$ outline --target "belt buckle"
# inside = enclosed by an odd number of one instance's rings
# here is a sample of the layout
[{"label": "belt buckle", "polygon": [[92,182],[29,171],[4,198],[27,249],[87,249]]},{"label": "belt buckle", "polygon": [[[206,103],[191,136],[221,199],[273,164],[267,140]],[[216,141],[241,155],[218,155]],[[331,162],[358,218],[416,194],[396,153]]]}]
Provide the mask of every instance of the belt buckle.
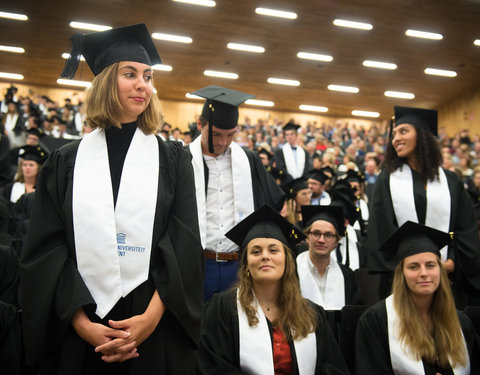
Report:
[{"label": "belt buckle", "polygon": [[228,261],[225,259],[219,259],[218,256],[219,252],[215,252],[215,258],[216,262],[218,262],[223,263]]}]

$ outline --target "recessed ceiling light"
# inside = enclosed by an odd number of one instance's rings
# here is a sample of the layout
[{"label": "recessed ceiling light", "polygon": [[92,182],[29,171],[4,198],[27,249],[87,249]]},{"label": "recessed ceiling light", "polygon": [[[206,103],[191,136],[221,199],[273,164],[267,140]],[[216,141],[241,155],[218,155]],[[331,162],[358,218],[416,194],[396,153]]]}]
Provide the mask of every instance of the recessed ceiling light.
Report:
[{"label": "recessed ceiling light", "polygon": [[405,34],[408,36],[413,37],[428,39],[439,40],[443,39],[443,35],[438,33],[427,32],[418,30],[414,30],[408,29],[410,30],[406,30]]},{"label": "recessed ceiling light", "polygon": [[456,77],[457,75],[457,73],[455,71],[445,70],[433,68],[427,68],[424,70],[425,74],[435,75],[447,77]]},{"label": "recessed ceiling light", "polygon": [[357,110],[353,110],[351,115],[365,117],[377,118],[381,115],[377,112],[367,111]]},{"label": "recessed ceiling light", "polygon": [[73,28],[88,30],[97,31],[104,31],[112,29],[112,27],[111,26],[101,25],[88,23],[73,21],[68,25]]},{"label": "recessed ceiling light", "polygon": [[90,87],[92,82],[74,80],[64,79],[57,79],[57,83],[63,85],[73,86],[80,87]]},{"label": "recessed ceiling light", "polygon": [[10,19],[23,21],[27,21],[28,19],[28,17],[27,16],[23,14],[19,14],[6,12],[0,11],[0,18],[5,18]]},{"label": "recessed ceiling light", "polygon": [[474,45],[479,46],[480,46],[480,39],[476,39],[474,42]]},{"label": "recessed ceiling light", "polygon": [[328,89],[334,91],[338,91],[352,93],[357,93],[359,92],[359,88],[355,87],[339,85],[337,85],[332,84],[328,86]]},{"label": "recessed ceiling light", "polygon": [[0,78],[13,79],[21,80],[25,77],[23,75],[14,73],[0,72]]},{"label": "recessed ceiling light", "polygon": [[245,104],[249,105],[260,106],[272,107],[274,106],[274,102],[273,101],[269,101],[253,99],[249,99],[245,101]]},{"label": "recessed ceiling light", "polygon": [[185,96],[190,99],[197,99],[201,100],[206,99],[197,95],[189,94],[191,93],[186,93],[186,95]]},{"label": "recessed ceiling light", "polygon": [[10,52],[19,53],[24,53],[25,51],[25,49],[20,47],[8,46],[4,45],[0,45],[0,51]]},{"label": "recessed ceiling light", "polygon": [[261,53],[265,52],[265,48],[264,47],[251,45],[234,43],[228,43],[226,48],[237,50],[251,52],[257,53]]},{"label": "recessed ceiling light", "polygon": [[353,21],[339,19],[335,19],[332,23],[336,26],[366,30],[370,30],[374,28],[371,24]]},{"label": "recessed ceiling light", "polygon": [[416,96],[412,93],[407,92],[389,91],[385,91],[384,94],[385,96],[389,97],[405,99],[414,99],[415,97]]},{"label": "recessed ceiling light", "polygon": [[300,110],[308,111],[321,112],[327,112],[328,110],[328,108],[323,106],[320,106],[306,105],[303,104],[299,106]]},{"label": "recessed ceiling light", "polygon": [[314,53],[302,52],[298,52],[297,55],[298,58],[307,59],[311,60],[320,61],[329,62],[333,60],[333,57],[329,55],[318,54]]},{"label": "recessed ceiling light", "polygon": [[299,86],[300,84],[300,82],[296,80],[294,80],[284,79],[271,77],[267,79],[268,83],[275,84],[293,86]]},{"label": "recessed ceiling light", "polygon": [[257,14],[270,16],[275,17],[290,19],[295,19],[297,18],[297,14],[293,12],[284,11],[272,9],[264,8],[256,8],[255,11]]},{"label": "recessed ceiling light", "polygon": [[203,6],[208,7],[214,7],[216,6],[216,2],[212,0],[172,0],[175,2],[185,3],[187,4]]},{"label": "recessed ceiling light", "polygon": [[367,67],[379,68],[384,69],[393,70],[397,69],[397,65],[392,63],[382,62],[377,61],[365,60],[364,62],[363,60],[363,65]]},{"label": "recessed ceiling light", "polygon": [[154,70],[163,71],[172,71],[172,66],[163,64],[156,64],[152,66],[153,71]]},{"label": "recessed ceiling light", "polygon": [[238,79],[238,74],[234,73],[226,72],[215,71],[209,70],[205,70],[204,73],[204,75],[209,76],[222,78],[233,79]]},{"label": "recessed ceiling light", "polygon": [[155,39],[167,41],[169,41],[181,43],[185,43],[188,44],[193,42],[192,38],[184,36],[175,35],[171,34],[159,33],[153,33],[152,36]]},{"label": "recessed ceiling light", "polygon": [[[62,58],[66,59],[70,58],[70,54],[68,53],[63,53],[62,56]],[[84,55],[80,55],[80,59],[81,61],[85,61],[84,57],[82,56]]]}]

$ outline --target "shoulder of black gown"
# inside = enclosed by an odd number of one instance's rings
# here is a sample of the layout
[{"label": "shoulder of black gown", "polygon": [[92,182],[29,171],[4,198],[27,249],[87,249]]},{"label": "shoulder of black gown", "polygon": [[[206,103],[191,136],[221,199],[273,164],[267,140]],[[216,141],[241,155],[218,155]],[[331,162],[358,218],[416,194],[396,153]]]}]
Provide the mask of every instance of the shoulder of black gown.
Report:
[{"label": "shoulder of black gown", "polygon": [[362,304],[354,273],[349,267],[343,264],[339,263],[340,268],[342,272],[344,278],[345,300],[345,305],[358,305]]},{"label": "shoulder of black gown", "polygon": [[205,306],[201,334],[200,346],[197,357],[198,374],[207,375],[242,374],[240,367],[239,350],[239,345],[238,320],[236,298],[236,290],[231,290],[220,293],[214,294]]},{"label": "shoulder of black gown", "polygon": [[480,335],[475,329],[472,322],[469,317],[462,312],[461,311],[457,311],[461,327],[465,340],[467,348],[469,354],[471,370],[471,374],[480,374]]},{"label": "shoulder of black gown", "polygon": [[388,340],[388,334],[387,315],[386,311],[385,300],[382,300],[365,311],[360,318],[358,322],[355,341],[355,373],[359,375],[384,374],[389,374],[393,375],[390,356]]},{"label": "shoulder of black gown", "polygon": [[252,186],[254,197],[255,209],[265,204],[267,204],[271,206],[279,212],[282,209],[285,198],[285,193],[278,185],[273,177],[267,171],[263,165],[258,155],[250,150],[244,149],[245,152],[249,160],[252,178]]}]

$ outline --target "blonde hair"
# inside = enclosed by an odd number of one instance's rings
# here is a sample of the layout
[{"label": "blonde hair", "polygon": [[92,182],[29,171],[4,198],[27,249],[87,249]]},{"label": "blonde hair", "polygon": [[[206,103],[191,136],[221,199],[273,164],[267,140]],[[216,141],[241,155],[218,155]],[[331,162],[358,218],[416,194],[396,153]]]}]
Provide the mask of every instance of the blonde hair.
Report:
[{"label": "blonde hair", "polygon": [[[25,182],[25,180],[22,167],[23,163],[23,159],[21,158],[20,157],[20,162],[18,163],[17,170],[15,175],[14,182],[18,182],[23,183]],[[42,165],[36,161],[37,167],[36,181],[37,181],[40,174],[41,168],[42,170]]]},{"label": "blonde hair", "polygon": [[[112,126],[120,128],[121,124],[119,116],[123,109],[122,108],[118,95],[117,71],[120,63],[118,62],[108,66],[99,73],[94,79],[91,86],[86,93],[85,101],[83,105],[83,112],[86,116],[85,120],[87,125],[92,129],[99,128],[107,128]],[[145,134],[155,134],[161,123],[161,118],[160,103],[156,95],[152,94],[149,104],[143,113],[138,116],[137,125]],[[153,86],[153,78],[151,83]]]},{"label": "blonde hair", "polygon": [[430,310],[432,322],[433,334],[429,332],[412,301],[403,271],[404,265],[404,259],[395,268],[392,290],[395,310],[399,312],[399,335],[404,346],[409,348],[417,360],[425,359],[428,363],[436,363],[445,368],[450,366],[454,367],[458,364],[465,365],[468,358],[463,341],[463,337],[460,324],[450,288],[449,281],[446,271],[439,258],[436,256],[440,271],[440,284],[434,295]]},{"label": "blonde hair", "polygon": [[[295,270],[295,261],[290,249],[283,244],[285,255],[285,271],[280,281],[281,285],[277,303],[280,311],[280,315],[272,324],[276,327],[280,328],[284,333],[287,341],[304,338],[310,333],[315,331],[317,326],[317,315],[312,305],[302,297],[297,276]],[[247,254],[248,244],[242,254],[238,276],[239,281],[236,286],[239,291],[239,300],[240,304],[246,313],[250,327],[256,326],[259,322],[256,308],[252,305],[254,300],[253,287],[253,282],[248,270]]]}]

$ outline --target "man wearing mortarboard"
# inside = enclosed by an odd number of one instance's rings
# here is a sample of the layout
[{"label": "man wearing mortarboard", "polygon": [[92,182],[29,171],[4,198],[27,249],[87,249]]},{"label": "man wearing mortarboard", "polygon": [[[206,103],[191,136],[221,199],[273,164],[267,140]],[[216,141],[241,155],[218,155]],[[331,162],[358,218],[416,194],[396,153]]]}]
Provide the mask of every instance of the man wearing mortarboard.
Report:
[{"label": "man wearing mortarboard", "polygon": [[205,250],[205,300],[209,299],[213,293],[229,289],[236,280],[239,259],[238,246],[223,235],[263,204],[268,204],[280,211],[283,205],[284,193],[265,169],[258,156],[254,152],[244,149],[232,141],[237,132],[238,116],[238,106],[254,96],[237,91],[212,85],[192,93],[206,99],[197,127],[201,134],[188,147],[191,153],[195,179],[198,216],[202,245]]},{"label": "man wearing mortarboard", "polygon": [[306,172],[312,169],[312,161],[310,156],[297,142],[299,125],[295,124],[292,122],[288,122],[283,128],[284,135],[286,142],[283,147],[275,152],[275,159],[277,167],[286,170],[289,175],[294,179],[304,176]]},{"label": "man wearing mortarboard", "polygon": [[316,169],[312,169],[307,175],[308,180],[307,181],[308,186],[312,194],[310,205],[330,205],[331,201],[330,195],[326,191],[326,181],[330,178],[321,171]]}]

